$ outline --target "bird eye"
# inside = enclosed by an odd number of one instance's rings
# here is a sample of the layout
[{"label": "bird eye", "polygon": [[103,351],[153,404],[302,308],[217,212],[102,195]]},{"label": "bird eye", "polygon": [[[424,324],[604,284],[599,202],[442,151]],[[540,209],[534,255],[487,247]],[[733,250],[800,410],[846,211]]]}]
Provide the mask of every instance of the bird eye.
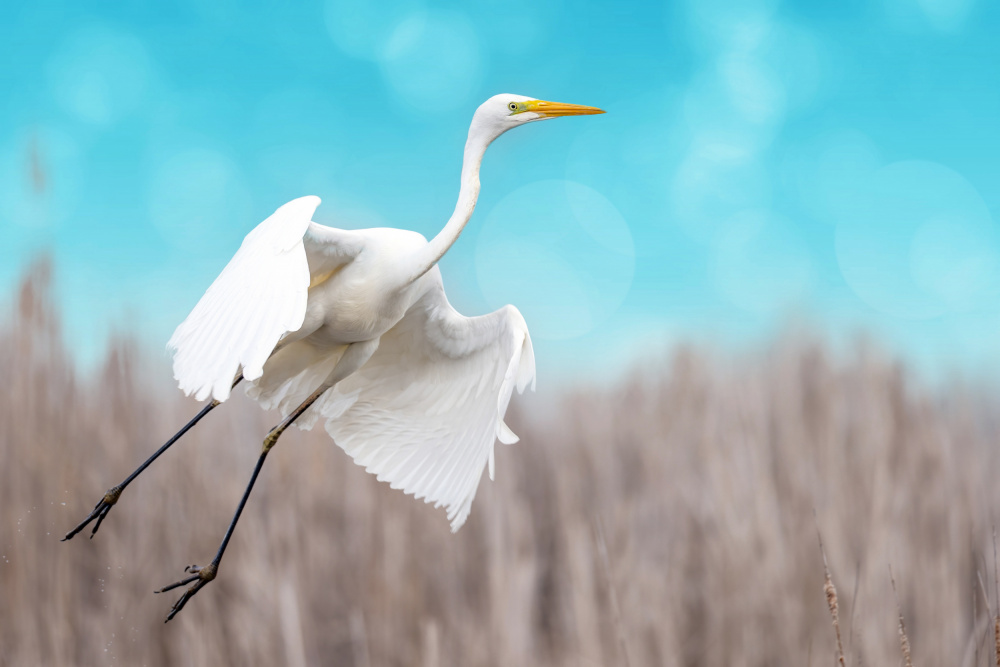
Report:
[{"label": "bird eye", "polygon": [[518,107],[516,102],[511,102],[508,104],[508,108],[512,111],[516,111]]}]

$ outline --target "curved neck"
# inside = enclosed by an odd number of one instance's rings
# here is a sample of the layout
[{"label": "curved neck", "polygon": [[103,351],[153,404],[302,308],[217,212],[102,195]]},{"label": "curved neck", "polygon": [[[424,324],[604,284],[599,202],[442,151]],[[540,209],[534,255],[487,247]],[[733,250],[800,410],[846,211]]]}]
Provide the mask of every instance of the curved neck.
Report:
[{"label": "curved neck", "polygon": [[461,186],[455,210],[442,230],[417,254],[416,269],[406,284],[414,282],[421,277],[435,265],[455,242],[468,222],[475,208],[480,188],[479,174],[482,160],[486,150],[494,137],[485,137],[474,129],[470,131],[465,148],[461,178]]}]

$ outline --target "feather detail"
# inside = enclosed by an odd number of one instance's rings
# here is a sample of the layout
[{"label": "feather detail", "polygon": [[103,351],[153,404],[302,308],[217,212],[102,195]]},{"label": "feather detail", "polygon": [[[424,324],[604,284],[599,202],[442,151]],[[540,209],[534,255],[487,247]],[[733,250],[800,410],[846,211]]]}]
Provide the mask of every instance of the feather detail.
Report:
[{"label": "feather detail", "polygon": [[173,351],[174,376],[183,392],[200,400],[210,397],[221,402],[228,399],[234,378],[241,367],[244,379],[253,382],[261,377],[266,363],[281,337],[302,327],[305,315],[311,274],[315,272],[329,273],[355,256],[360,250],[355,233],[318,226],[310,220],[321,201],[317,196],[307,196],[288,202],[248,233],[236,253],[186,318],[176,329],[166,346]]},{"label": "feather detail", "polygon": [[[513,391],[526,389],[534,379],[534,360],[524,319],[511,305],[487,315],[470,318],[458,314],[446,300],[438,273],[437,282],[410,308],[400,322],[381,337],[378,349],[365,365],[316,401],[331,436],[356,462],[379,479],[426,502],[445,508],[453,531],[458,530],[466,520],[485,469],[489,468],[491,479],[495,471],[494,445],[497,439],[509,445],[518,439],[502,420]],[[287,395],[300,395],[310,389],[284,389]],[[275,356],[276,363],[286,350]]]}]

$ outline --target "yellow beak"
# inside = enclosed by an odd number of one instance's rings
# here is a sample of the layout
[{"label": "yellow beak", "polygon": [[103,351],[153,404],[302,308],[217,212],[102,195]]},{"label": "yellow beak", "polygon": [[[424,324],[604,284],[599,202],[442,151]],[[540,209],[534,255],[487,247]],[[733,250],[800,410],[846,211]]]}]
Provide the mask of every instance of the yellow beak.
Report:
[{"label": "yellow beak", "polygon": [[526,103],[526,111],[533,112],[545,117],[552,117],[602,114],[606,112],[601,109],[594,107],[538,100],[534,100]]}]

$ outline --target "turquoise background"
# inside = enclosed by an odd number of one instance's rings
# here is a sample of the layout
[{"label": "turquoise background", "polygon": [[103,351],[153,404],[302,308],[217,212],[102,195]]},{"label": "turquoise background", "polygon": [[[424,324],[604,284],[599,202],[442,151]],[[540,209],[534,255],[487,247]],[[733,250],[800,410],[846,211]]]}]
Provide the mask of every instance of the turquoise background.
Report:
[{"label": "turquoise background", "polygon": [[742,348],[803,321],[838,342],[866,330],[922,369],[990,373],[1000,360],[1000,84],[1000,5],[979,0],[899,0],[829,3],[759,1],[663,3],[497,1],[465,4],[412,1],[301,3],[182,3],[3,3],[0,15],[0,285],[7,294],[39,252],[52,252],[68,338],[87,368],[100,358],[110,332],[132,331],[152,349],[161,347],[252,227],[288,199],[311,193],[323,198],[316,221],[344,227],[393,226],[435,235],[455,205],[464,137],[474,108],[493,93],[508,92],[605,108],[608,114],[534,124],[502,136],[486,155],[477,214],[442,264],[450,299],[466,315],[515,303],[533,331],[542,388],[580,377],[601,378],[684,339]]}]

